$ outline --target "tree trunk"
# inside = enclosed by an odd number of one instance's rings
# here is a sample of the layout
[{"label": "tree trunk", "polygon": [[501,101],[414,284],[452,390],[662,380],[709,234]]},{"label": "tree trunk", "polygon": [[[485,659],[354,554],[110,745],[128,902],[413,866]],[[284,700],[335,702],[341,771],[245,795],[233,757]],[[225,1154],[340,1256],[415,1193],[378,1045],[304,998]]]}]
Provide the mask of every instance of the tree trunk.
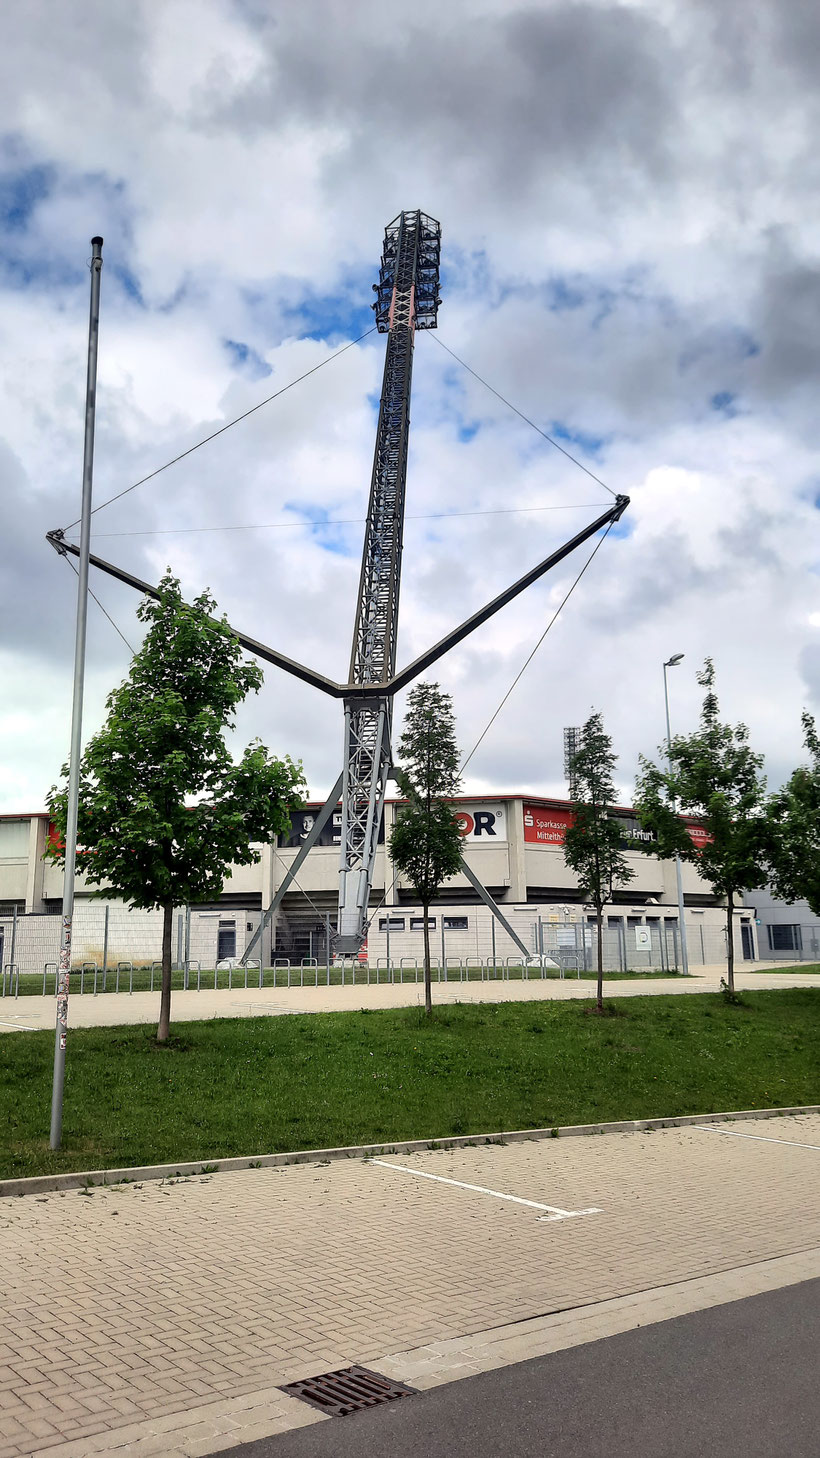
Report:
[{"label": "tree trunk", "polygon": [[596,905],[598,926],[597,969],[598,973],[597,984],[597,1012],[603,1012],[603,935],[602,912],[602,902]]},{"label": "tree trunk", "polygon": [[423,908],[424,965],[425,1007],[427,1016],[432,1018],[432,1000],[431,981],[430,948],[428,917],[429,908],[426,904]]},{"label": "tree trunk", "polygon": [[161,994],[160,1010],[157,1034],[157,1043],[167,1042],[169,1034],[171,999],[171,961],[173,904],[166,904],[163,908],[162,957]]},{"label": "tree trunk", "polygon": [[727,957],[728,987],[730,992],[734,994],[734,952],[733,929],[733,912],[734,906],[733,895],[731,891],[727,896]]}]

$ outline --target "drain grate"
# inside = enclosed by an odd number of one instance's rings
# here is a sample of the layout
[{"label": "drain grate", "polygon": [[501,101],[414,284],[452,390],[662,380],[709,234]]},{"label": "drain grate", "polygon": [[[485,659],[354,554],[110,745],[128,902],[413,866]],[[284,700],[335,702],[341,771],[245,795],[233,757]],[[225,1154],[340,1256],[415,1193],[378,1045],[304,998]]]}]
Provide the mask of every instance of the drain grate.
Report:
[{"label": "drain grate", "polygon": [[296,1397],[333,1416],[346,1416],[409,1395],[414,1395],[417,1390],[359,1366],[351,1367],[313,1377],[282,1386],[280,1390],[289,1395]]}]

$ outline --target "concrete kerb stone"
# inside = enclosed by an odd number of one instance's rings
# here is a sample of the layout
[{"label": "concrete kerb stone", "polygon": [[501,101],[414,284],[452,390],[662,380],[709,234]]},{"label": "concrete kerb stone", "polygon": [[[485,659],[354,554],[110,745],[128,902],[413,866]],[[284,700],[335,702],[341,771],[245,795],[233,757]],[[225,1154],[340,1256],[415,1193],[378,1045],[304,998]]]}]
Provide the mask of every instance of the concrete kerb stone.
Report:
[{"label": "concrete kerb stone", "polygon": [[820,1104],[631,1120],[414,1140],[367,1145],[184,1162],[151,1166],[75,1172],[0,1181],[0,1198],[155,1180],[169,1180],[263,1168],[273,1168],[329,1160],[378,1158],[388,1154],[409,1154],[533,1140],[630,1132],[643,1132],[738,1120],[747,1120],[820,1113]]}]

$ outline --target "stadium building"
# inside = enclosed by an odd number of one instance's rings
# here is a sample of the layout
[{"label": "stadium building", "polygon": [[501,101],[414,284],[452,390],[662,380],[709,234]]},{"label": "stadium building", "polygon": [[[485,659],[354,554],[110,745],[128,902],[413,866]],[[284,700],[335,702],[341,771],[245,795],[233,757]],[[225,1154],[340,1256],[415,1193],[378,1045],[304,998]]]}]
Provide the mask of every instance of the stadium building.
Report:
[{"label": "stadium building", "polygon": [[[594,959],[594,908],[584,903],[561,848],[572,814],[569,800],[510,794],[457,799],[468,863],[532,953],[546,952],[570,970]],[[63,884],[63,871],[43,858],[51,830],[47,814],[0,816],[0,962],[33,971],[56,959]],[[653,854],[654,836],[641,828],[631,808],[619,807],[625,853],[635,877],[604,911],[606,963],[611,970],[680,966],[680,941],[674,864]],[[184,954],[204,967],[241,956],[312,825],[320,804],[309,804],[293,814],[291,833],[262,848],[257,865],[236,867],[226,879],[220,901],[178,912],[174,948],[178,961]],[[274,927],[262,941],[266,967],[276,958],[326,963],[328,930],[336,925],[341,809],[325,829],[284,898]],[[420,960],[423,948],[423,917],[414,892],[389,858],[388,841],[399,801],[386,802],[373,879],[366,958],[372,964]],[[430,913],[431,946],[440,964],[491,959],[521,962],[520,952],[462,874],[450,879]],[[113,895],[106,908],[77,876],[73,962],[102,960],[143,962],[159,957],[161,913],[130,911]],[[690,966],[716,964],[725,958],[725,910],[692,864],[683,864],[683,884]],[[766,957],[768,930],[757,926],[754,906],[739,906],[734,919],[737,960]],[[704,834],[696,821],[687,822],[695,841]]]}]

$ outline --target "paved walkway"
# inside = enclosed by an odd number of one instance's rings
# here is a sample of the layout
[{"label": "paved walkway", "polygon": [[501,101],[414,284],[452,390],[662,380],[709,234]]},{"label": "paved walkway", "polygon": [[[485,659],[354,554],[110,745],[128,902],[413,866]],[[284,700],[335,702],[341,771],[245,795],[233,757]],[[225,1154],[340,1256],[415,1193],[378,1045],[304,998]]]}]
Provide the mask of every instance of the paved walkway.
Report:
[{"label": "paved walkway", "polygon": [[[268,1169],[0,1201],[0,1458],[54,1450],[63,1458],[105,1454],[191,1458],[317,1419],[318,1413],[278,1391],[278,1384],[358,1362],[428,1385],[542,1351],[547,1323],[547,1350],[572,1344],[553,1328],[577,1320],[579,1307],[602,1312],[621,1301],[620,1329],[678,1314],[668,1295],[709,1281],[723,1283],[722,1301],[757,1290],[820,1275],[820,1214],[816,1197],[820,1167],[820,1114],[716,1126],[438,1151],[415,1155]],[[604,1332],[588,1322],[580,1341]]]},{"label": "paved walkway", "polygon": [[[172,993],[172,1022],[255,1016],[423,1005],[423,982],[319,987],[204,989]],[[433,998],[436,1003],[588,999],[595,996],[595,982],[568,977],[564,979],[547,979],[447,982],[433,985]],[[155,1022],[158,1016],[159,992],[147,992],[72,996],[69,1019],[70,1027],[93,1027]],[[614,977],[605,981],[605,997],[718,992],[725,968],[705,968],[700,976],[619,981]],[[55,1021],[55,997],[28,996],[0,1000],[0,1031],[53,1029]],[[788,987],[820,987],[820,975],[764,972],[735,974],[737,989],[759,990]]]}]

